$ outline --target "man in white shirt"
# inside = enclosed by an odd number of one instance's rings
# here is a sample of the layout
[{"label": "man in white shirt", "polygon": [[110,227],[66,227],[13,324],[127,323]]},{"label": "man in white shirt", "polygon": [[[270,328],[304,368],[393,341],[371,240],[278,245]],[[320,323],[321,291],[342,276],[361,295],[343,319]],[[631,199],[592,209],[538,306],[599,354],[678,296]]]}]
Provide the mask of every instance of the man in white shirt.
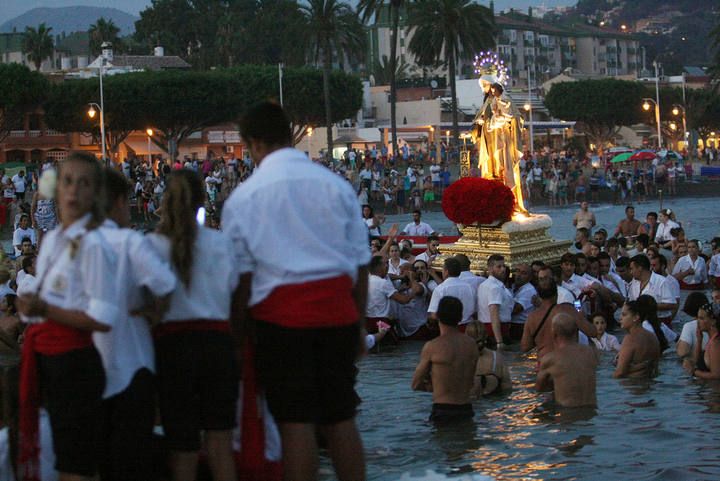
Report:
[{"label": "man in white shirt", "polygon": [[16,175],[12,177],[12,183],[14,184],[16,200],[20,201],[18,202],[24,201],[26,189],[27,181],[24,170],[20,170]]},{"label": "man in white shirt", "polygon": [[432,263],[439,254],[440,240],[438,236],[434,235],[427,236],[426,245],[426,251],[416,256],[414,260],[424,260],[430,269],[432,267]]},{"label": "man in white shirt", "polygon": [[677,301],[672,292],[670,285],[666,283],[664,277],[651,271],[651,264],[649,259],[643,255],[637,255],[631,259],[630,267],[633,278],[628,291],[628,300],[636,300],[641,295],[646,294],[651,296],[657,301],[658,319],[663,315],[671,315],[677,306]]},{"label": "man in white shirt", "polygon": [[460,263],[455,257],[450,257],[444,260],[443,271],[443,282],[434,289],[428,308],[429,320],[437,321],[436,315],[439,303],[442,298],[446,296],[454,297],[460,300],[463,306],[463,313],[462,318],[459,324],[462,325],[469,323],[476,310],[476,294],[467,283],[459,279],[461,271]]},{"label": "man in white shirt", "polygon": [[[680,298],[681,294],[680,285],[677,279],[671,275],[668,274],[667,267],[667,260],[663,255],[653,257],[650,261],[652,272],[664,278],[666,287],[670,292],[675,303],[674,308],[667,310],[661,310],[659,307],[657,313],[659,321],[660,320],[670,327],[672,321],[676,315],[680,305]],[[655,300],[659,303],[659,300]]]},{"label": "man in white shirt", "polygon": [[373,256],[369,265],[368,294],[366,313],[366,327],[368,332],[373,333],[378,332],[377,323],[380,321],[387,322],[393,313],[392,301],[402,305],[407,304],[413,300],[415,295],[421,292],[424,288],[415,281],[414,272],[410,271],[407,273],[411,289],[408,294],[401,294],[395,287],[392,282],[387,276],[388,266],[383,256]]},{"label": "man in white shirt", "polygon": [[681,283],[681,288],[690,290],[703,288],[708,281],[708,270],[704,258],[699,255],[699,247],[697,239],[688,241],[688,255],[681,257],[672,269],[672,276]]},{"label": "man in white shirt", "polygon": [[[282,442],[284,477],[295,480],[317,478],[318,455],[316,433],[320,425],[328,440],[330,457],[338,472],[346,479],[364,479],[365,466],[362,443],[354,420],[358,399],[354,389],[357,359],[362,339],[360,322],[366,311],[370,254],[367,248],[367,227],[362,219],[356,194],[349,183],[323,166],[314,163],[302,152],[292,147],[291,120],[278,104],[263,102],[248,109],[239,121],[240,133],[257,168],[250,177],[236,188],[224,204],[222,222],[223,230],[232,240],[240,281],[233,298],[232,326],[237,330],[247,322],[252,313],[257,341],[257,375],[263,383],[270,411],[278,424]],[[287,239],[301,239],[291,249],[287,249]],[[268,219],[289,219],[285,222],[268,222]],[[382,258],[378,262],[386,270],[387,264]]]},{"label": "man in white shirt", "polygon": [[499,350],[504,347],[504,338],[509,336],[509,329],[514,301],[510,292],[503,283],[506,276],[506,269],[503,256],[494,253],[487,260],[488,279],[478,287],[477,298],[477,308],[478,318],[485,326],[489,336],[494,338]]},{"label": "man in white shirt", "polygon": [[34,247],[36,244],[36,239],[35,230],[30,227],[30,220],[28,214],[21,215],[18,227],[13,234],[13,247],[14,245],[15,256],[20,256],[22,253],[22,245],[23,239],[29,238]]},{"label": "man in white shirt", "polygon": [[[149,479],[152,475],[152,439],[155,416],[155,393],[154,378],[155,366],[153,342],[147,319],[130,313],[141,309],[151,318],[159,319],[168,305],[169,298],[176,285],[176,277],[168,264],[156,255],[148,240],[140,233],[130,229],[129,183],[121,172],[108,167],[105,178],[108,218],[99,230],[117,255],[118,262],[116,271],[118,306],[122,306],[120,316],[110,332],[92,334],[106,373],[106,381],[103,402],[106,422],[103,440],[105,447],[101,471],[104,480]],[[144,298],[144,289],[153,296],[152,300]]]},{"label": "man in white shirt", "polygon": [[413,213],[413,222],[407,224],[401,233],[401,235],[416,236],[429,236],[435,233],[433,229],[430,225],[426,223],[421,221],[421,211],[415,210]]},{"label": "man in white shirt", "polygon": [[514,274],[514,288],[513,295],[514,305],[512,313],[510,329],[510,338],[515,341],[519,341],[522,337],[524,325],[530,312],[534,310],[533,297],[537,296],[537,291],[531,282],[532,274],[532,268],[527,264],[523,263],[516,266]]},{"label": "man in white shirt", "polygon": [[460,262],[461,269],[461,273],[459,279],[467,283],[471,288],[476,295],[477,291],[480,284],[482,284],[486,279],[485,277],[477,275],[470,271],[471,263],[468,257],[464,254],[458,254],[454,257]]}]

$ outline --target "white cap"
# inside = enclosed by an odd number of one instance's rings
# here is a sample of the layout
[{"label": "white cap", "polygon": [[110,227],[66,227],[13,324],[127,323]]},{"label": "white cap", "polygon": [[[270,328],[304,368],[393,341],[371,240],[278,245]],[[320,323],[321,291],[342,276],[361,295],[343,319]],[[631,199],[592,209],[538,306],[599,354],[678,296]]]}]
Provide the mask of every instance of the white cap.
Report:
[{"label": "white cap", "polygon": [[491,84],[498,83],[498,79],[496,76],[487,74],[488,75],[482,75],[479,79],[479,84],[482,88],[484,82],[487,83]]}]

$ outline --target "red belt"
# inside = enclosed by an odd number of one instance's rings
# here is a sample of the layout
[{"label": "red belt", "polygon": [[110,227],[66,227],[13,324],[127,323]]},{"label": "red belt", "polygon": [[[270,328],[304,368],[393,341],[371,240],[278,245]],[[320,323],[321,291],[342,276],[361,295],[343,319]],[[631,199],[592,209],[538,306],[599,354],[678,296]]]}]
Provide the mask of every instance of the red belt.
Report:
[{"label": "red belt", "polygon": [[20,380],[20,417],[19,421],[20,439],[20,448],[19,461],[22,481],[40,481],[39,454],[40,450],[39,429],[39,417],[38,413],[40,402],[37,361],[37,354],[52,356],[62,354],[92,346],[91,331],[81,331],[58,323],[48,319],[46,322],[29,326],[25,332],[22,353]]},{"label": "red belt", "polygon": [[679,283],[681,289],[684,290],[702,290],[704,286],[704,285],[700,283],[694,284],[689,284],[685,282],[682,280],[680,280]]}]

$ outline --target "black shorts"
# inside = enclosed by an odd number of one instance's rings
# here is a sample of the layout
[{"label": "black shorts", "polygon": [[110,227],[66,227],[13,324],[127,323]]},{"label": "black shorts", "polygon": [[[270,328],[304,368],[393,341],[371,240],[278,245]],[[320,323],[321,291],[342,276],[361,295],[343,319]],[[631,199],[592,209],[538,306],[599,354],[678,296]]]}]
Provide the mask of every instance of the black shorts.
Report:
[{"label": "black shorts", "polygon": [[257,320],[257,365],[259,380],[264,389],[271,412],[278,423],[334,424],[354,418],[360,400],[354,389],[357,373],[355,365],[360,345],[360,327],[356,324],[343,327],[308,329],[304,328],[292,329]]},{"label": "black shorts", "polygon": [[149,481],[153,479],[153,430],[155,418],[155,378],[153,373],[145,367],[136,372],[131,382],[125,390],[103,401],[104,424],[102,456],[100,466],[101,480],[106,481],[124,481],[128,480]]},{"label": "black shorts", "polygon": [[65,354],[49,356],[38,355],[39,380],[50,420],[54,450],[56,458],[55,469],[60,472],[90,477],[97,473],[100,451],[99,447],[102,436],[102,395],[105,384],[105,375],[99,354],[94,347],[72,350]]},{"label": "black shorts", "polygon": [[157,381],[161,417],[168,449],[179,451],[196,451],[201,448],[201,430],[232,430],[236,425],[238,390],[238,372],[233,342],[229,333],[210,331],[190,331],[163,335],[155,340],[157,368]]},{"label": "black shorts", "polygon": [[434,403],[432,409],[429,421],[438,424],[445,424],[466,421],[473,419],[474,413],[471,404],[461,404],[463,405],[450,404]]},{"label": "black shorts", "polygon": [[16,200],[21,201],[25,199],[25,192],[15,192]]}]

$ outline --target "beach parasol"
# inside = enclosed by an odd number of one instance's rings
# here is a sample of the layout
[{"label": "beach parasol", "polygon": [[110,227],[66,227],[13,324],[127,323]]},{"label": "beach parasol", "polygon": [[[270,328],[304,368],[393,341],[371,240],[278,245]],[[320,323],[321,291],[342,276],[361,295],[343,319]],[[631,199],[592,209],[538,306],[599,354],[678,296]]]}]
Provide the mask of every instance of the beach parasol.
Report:
[{"label": "beach parasol", "polygon": [[633,150],[628,147],[621,146],[617,146],[609,149],[608,152],[611,153],[618,154],[616,153],[633,152],[631,151]]},{"label": "beach parasol", "polygon": [[635,153],[630,156],[629,160],[636,161],[640,161],[653,160],[656,156],[656,154],[652,152],[648,151],[640,151]]},{"label": "beach parasol", "polygon": [[632,152],[625,152],[620,154],[619,154],[614,157],[611,159],[611,163],[627,162],[626,161],[633,155]]}]

